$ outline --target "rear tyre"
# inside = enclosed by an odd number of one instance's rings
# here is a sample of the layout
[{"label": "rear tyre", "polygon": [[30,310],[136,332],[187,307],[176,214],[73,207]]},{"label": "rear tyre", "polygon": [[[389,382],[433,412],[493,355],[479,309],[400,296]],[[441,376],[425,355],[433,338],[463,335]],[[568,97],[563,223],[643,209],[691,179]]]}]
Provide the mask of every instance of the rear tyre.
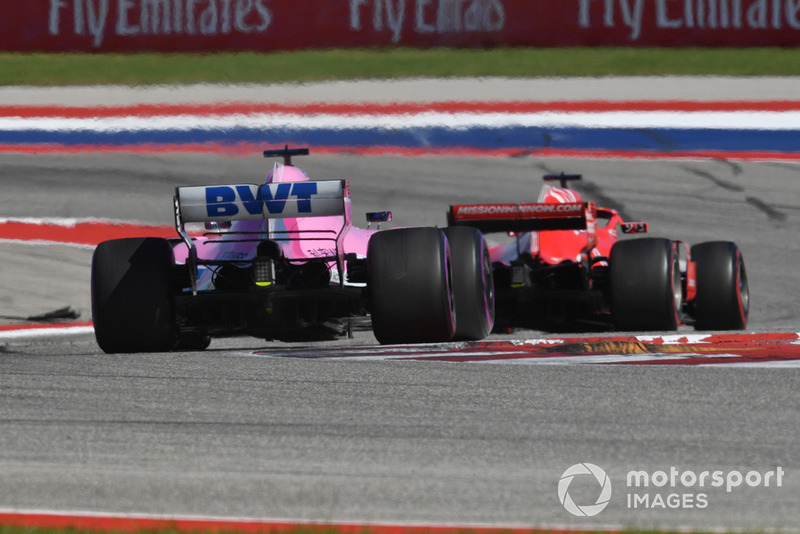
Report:
[{"label": "rear tyre", "polygon": [[106,241],[99,244],[93,255],[91,279],[93,321],[96,339],[102,350],[108,353],[169,351],[175,347],[177,338],[174,316],[171,283],[171,273],[173,262],[172,248],[167,240],[158,238],[132,238]]},{"label": "rear tyre", "polygon": [[745,266],[741,252],[736,243],[724,241],[700,243],[691,248],[691,258],[696,263],[697,293],[693,303],[693,310],[695,318],[695,328],[701,330],[732,330],[746,328],[749,312],[749,290]]},{"label": "rear tyre", "polygon": [[676,330],[680,322],[680,313],[682,305],[682,287],[678,251],[674,243],[668,239],[654,238],[646,238],[616,242],[611,250],[609,259],[610,271],[611,311],[615,326],[618,330]]},{"label": "rear tyre", "polygon": [[191,333],[191,334],[183,333],[179,334],[177,343],[174,350],[199,351],[205,350],[210,345],[211,337],[207,335]]},{"label": "rear tyre", "polygon": [[450,227],[444,230],[450,248],[453,295],[457,319],[454,340],[482,340],[490,334],[494,325],[495,311],[495,299],[491,260],[484,237],[480,231],[471,227]]},{"label": "rear tyre", "polygon": [[409,228],[383,231],[373,235],[369,242],[367,256],[368,284],[370,296],[371,314],[374,335],[381,344],[437,342],[449,341],[455,333],[455,312],[450,277],[450,255],[447,241],[442,231],[434,228]]}]

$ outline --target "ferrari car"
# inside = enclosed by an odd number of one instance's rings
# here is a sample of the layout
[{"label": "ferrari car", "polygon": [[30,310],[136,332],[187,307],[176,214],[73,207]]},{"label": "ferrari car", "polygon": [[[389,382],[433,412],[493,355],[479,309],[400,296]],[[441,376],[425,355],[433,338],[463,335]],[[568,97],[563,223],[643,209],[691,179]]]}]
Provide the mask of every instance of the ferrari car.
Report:
[{"label": "ferrari car", "polygon": [[[735,243],[726,241],[705,242],[690,247],[685,242],[655,237],[638,237],[649,231],[646,222],[625,222],[616,210],[599,207],[585,200],[569,185],[581,175],[544,175],[544,183],[537,203],[451,205],[448,214],[448,226],[452,228],[473,227],[486,234],[500,234],[499,242],[489,246],[495,286],[497,313],[496,328],[528,327],[552,331],[574,331],[612,328],[625,331],[676,330],[680,324],[692,324],[699,330],[724,330],[743,329],[748,321],[749,293],[745,265],[741,251]],[[619,240],[619,231],[632,238]]]},{"label": "ferrari car", "polygon": [[370,226],[391,220],[391,212],[367,213],[368,228],[354,226],[348,180],[314,181],[291,161],[293,156],[308,155],[308,148],[287,148],[264,151],[266,157],[280,157],[262,184],[231,184],[176,187],[174,198],[175,239],[147,237],[111,240],[100,243],[94,251],[91,278],[93,323],[97,342],[106,353],[205,349],[213,337],[244,335],[273,340],[289,341],[327,339],[352,334],[352,318],[370,317],[374,335],[381,344],[428,342],[483,338],[492,331],[494,312],[493,289],[487,244],[479,231],[470,227],[440,230],[429,226],[382,230]]}]

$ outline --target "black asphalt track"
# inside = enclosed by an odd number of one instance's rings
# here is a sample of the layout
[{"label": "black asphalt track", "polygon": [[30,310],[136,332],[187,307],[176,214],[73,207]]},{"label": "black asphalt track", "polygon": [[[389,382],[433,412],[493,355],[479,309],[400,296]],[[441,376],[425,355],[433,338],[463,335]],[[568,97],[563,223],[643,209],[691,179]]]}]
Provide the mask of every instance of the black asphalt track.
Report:
[{"label": "black asphalt track", "polygon": [[[89,334],[62,337],[0,339],[0,508],[236,516],[317,520],[592,527],[601,525],[712,528],[799,528],[800,463],[797,368],[728,368],[605,366],[541,366],[412,362],[303,360],[255,357],[251,350],[275,346],[258,340],[216,340],[204,354],[102,355]],[[514,158],[312,156],[298,163],[316,179],[350,178],[355,214],[391,208],[395,225],[445,225],[445,211],[452,202],[536,200],[543,173],[567,171],[585,175],[579,190],[588,198],[650,223],[651,234],[694,242],[721,239],[736,241],[743,250],[751,286],[751,331],[800,331],[798,211],[800,165],[786,162],[567,160],[522,156]],[[175,185],[259,181],[269,168],[263,158],[213,155],[0,155],[0,217],[100,217],[171,225],[171,196]],[[89,320],[89,250],[59,246],[0,243],[0,300],[5,323],[67,305]],[[585,461],[601,466],[610,476],[613,494],[607,508],[592,518],[575,518],[559,503],[558,482],[568,467]],[[680,473],[722,472],[725,476],[783,470],[782,487],[737,487],[689,486],[628,488],[629,471],[667,472],[674,468]],[[600,487],[591,477],[577,478],[568,490],[577,504],[594,504]],[[370,332],[361,330],[351,343],[374,344]],[[539,332],[520,332],[524,338],[545,335]]]}]

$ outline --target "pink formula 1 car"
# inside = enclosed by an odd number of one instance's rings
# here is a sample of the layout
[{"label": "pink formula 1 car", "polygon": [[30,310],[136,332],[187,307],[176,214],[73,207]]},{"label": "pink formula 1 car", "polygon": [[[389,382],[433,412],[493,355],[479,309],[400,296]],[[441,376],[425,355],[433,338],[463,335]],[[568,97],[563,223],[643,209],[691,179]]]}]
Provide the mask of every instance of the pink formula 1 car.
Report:
[{"label": "pink formula 1 car", "polygon": [[[205,348],[214,336],[246,335],[285,341],[327,339],[351,333],[351,318],[370,315],[374,333],[380,343],[440,342],[455,339],[481,339],[492,331],[494,312],[492,273],[488,249],[481,233],[474,228],[441,229],[425,227],[382,230],[354,227],[347,180],[311,181],[305,172],[291,165],[291,156],[308,154],[308,149],[265,150],[265,157],[283,156],[284,164],[276,163],[263,185],[243,184],[178,187],[174,199],[176,239],[142,238],[111,240],[97,245],[92,262],[92,307],[96,341],[105,352],[139,352]],[[368,213],[368,222],[390,221],[390,212]]]},{"label": "pink formula 1 car", "polygon": [[[722,241],[702,243],[691,247],[680,241],[658,238],[637,238],[618,241],[618,228],[625,234],[647,233],[647,223],[625,222],[615,210],[596,207],[593,202],[584,202],[579,193],[567,187],[569,181],[580,179],[579,175],[545,175],[545,183],[537,203],[521,204],[484,204],[451,206],[448,216],[449,227],[474,227],[485,233],[506,233],[513,237],[505,243],[490,247],[497,303],[497,326],[504,329],[520,326],[556,331],[570,331],[612,327],[621,330],[676,330],[681,322],[692,323],[698,329],[743,329],[748,320],[749,294],[745,267],[741,252],[735,243]],[[554,181],[561,182],[558,187],[549,184]]]}]

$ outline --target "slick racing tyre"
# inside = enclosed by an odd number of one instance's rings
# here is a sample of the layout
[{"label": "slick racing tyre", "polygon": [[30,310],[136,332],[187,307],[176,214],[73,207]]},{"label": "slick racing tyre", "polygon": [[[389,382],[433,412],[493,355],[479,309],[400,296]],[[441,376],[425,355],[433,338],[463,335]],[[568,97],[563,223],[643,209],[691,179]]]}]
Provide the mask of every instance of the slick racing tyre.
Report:
[{"label": "slick racing tyre", "polygon": [[682,305],[682,285],[677,246],[669,239],[653,238],[618,241],[612,248],[609,259],[610,269],[610,300],[612,316],[616,328],[620,330],[676,330],[679,324]]},{"label": "slick racing tyre", "polygon": [[449,341],[454,335],[456,318],[450,278],[450,258],[447,240],[441,230],[434,228],[408,228],[387,230],[374,234],[369,241],[367,256],[368,284],[371,316],[374,335],[381,344],[437,342]]},{"label": "slick racing tyre", "polygon": [[695,318],[695,328],[702,330],[732,330],[746,328],[749,312],[749,289],[744,261],[740,250],[735,243],[724,241],[700,243],[691,248],[691,259],[696,263],[697,293],[692,305]]},{"label": "slick racing tyre", "polygon": [[453,339],[460,341],[485,339],[491,332],[494,324],[495,310],[495,299],[491,260],[485,240],[481,232],[471,227],[450,227],[443,230],[450,246],[452,283],[456,314],[456,331]]},{"label": "slick racing tyre", "polygon": [[96,339],[101,349],[108,353],[170,351],[178,342],[172,301],[171,278],[173,255],[171,247],[167,240],[158,238],[131,238],[111,240],[100,243],[94,252],[91,271],[92,313]]},{"label": "slick racing tyre", "polygon": [[177,343],[174,350],[191,351],[201,351],[206,349],[210,345],[211,337],[207,335],[190,333],[183,333],[179,334]]}]

